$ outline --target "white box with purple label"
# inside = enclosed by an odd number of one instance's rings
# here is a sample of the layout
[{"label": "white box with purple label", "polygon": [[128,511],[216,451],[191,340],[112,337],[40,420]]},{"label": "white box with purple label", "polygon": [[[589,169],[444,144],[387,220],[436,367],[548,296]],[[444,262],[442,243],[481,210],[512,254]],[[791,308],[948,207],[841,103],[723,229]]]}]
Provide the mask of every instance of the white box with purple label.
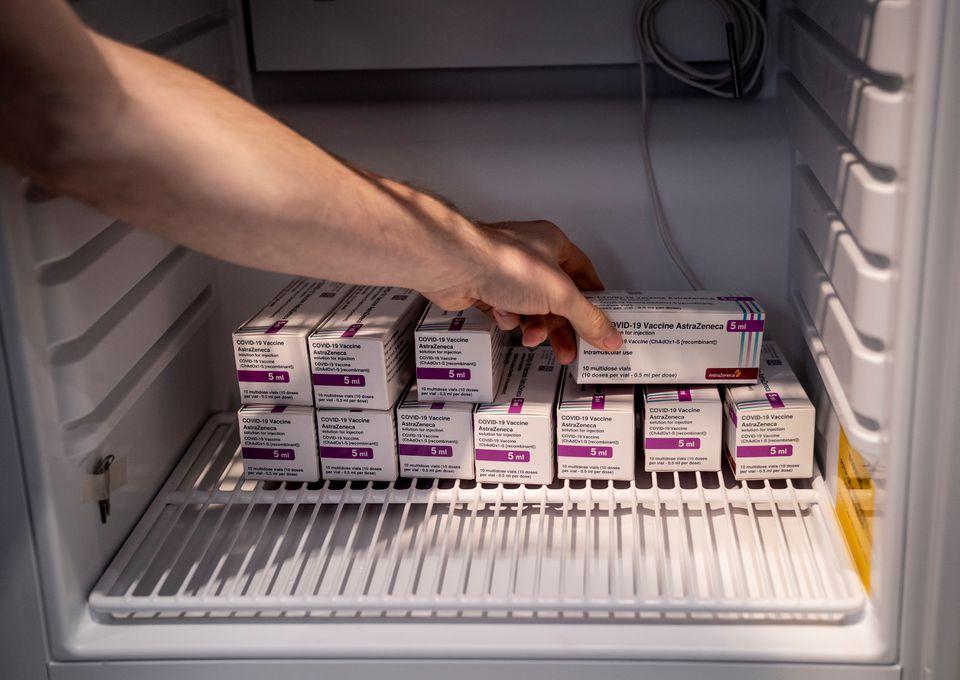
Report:
[{"label": "white box with purple label", "polygon": [[808,478],[813,472],[815,425],[815,408],[778,347],[772,342],[763,343],[760,360],[759,381],[758,385],[729,387],[724,389],[724,436],[726,453],[737,480],[757,479]]},{"label": "white box with purple label", "polygon": [[233,343],[241,403],[287,404],[309,406],[313,404],[307,337],[328,316],[354,287],[346,284],[296,277],[288,283],[265,307],[234,331]]},{"label": "white box with purple label", "polygon": [[599,350],[580,338],[578,342],[578,355],[575,372],[577,382],[587,384],[751,384],[757,381],[757,368],[764,327],[765,313],[755,299],[749,296],[720,292],[696,291],[677,292],[661,291],[596,291],[583,294],[604,312],[623,337],[622,349],[612,352]]},{"label": "white box with purple label", "polygon": [[721,397],[716,386],[649,386],[644,389],[643,441],[644,455],[644,468],[647,472],[662,471],[719,471],[721,466],[722,428],[723,422]]},{"label": "white box with purple label", "polygon": [[477,406],[474,416],[476,478],[478,482],[525,484],[550,484],[554,476],[554,447],[555,403],[561,371],[550,348],[527,349],[518,347],[511,349],[507,358],[503,386],[494,400]]},{"label": "white box with purple label", "polygon": [[634,387],[625,385],[578,385],[571,374],[566,372],[557,408],[557,477],[566,479],[634,480],[636,449],[635,442],[636,418]]},{"label": "white box with purple label", "polygon": [[474,405],[460,402],[442,402],[420,401],[418,387],[414,382],[397,406],[397,439],[401,476],[412,478],[473,479],[475,475],[474,456],[473,416]]},{"label": "white box with purple label", "polygon": [[382,410],[391,409],[413,375],[414,365],[413,330],[426,302],[424,298],[411,289],[379,286],[357,286],[308,338],[312,376],[314,405],[320,407],[366,408]]},{"label": "white box with purple label", "polygon": [[349,409],[328,409],[322,408],[315,411],[322,478],[330,480],[369,481],[395,481],[398,476],[398,466],[395,431],[395,410]]},{"label": "white box with purple label", "polygon": [[416,376],[421,399],[448,402],[487,402],[493,400],[502,373],[505,354],[508,349],[507,336],[486,313],[474,308],[450,312],[430,303],[421,318],[416,331]]},{"label": "white box with purple label", "polygon": [[271,481],[314,482],[319,479],[319,466],[314,408],[305,406],[271,405],[245,405],[238,412],[240,444],[245,477],[249,479]]}]

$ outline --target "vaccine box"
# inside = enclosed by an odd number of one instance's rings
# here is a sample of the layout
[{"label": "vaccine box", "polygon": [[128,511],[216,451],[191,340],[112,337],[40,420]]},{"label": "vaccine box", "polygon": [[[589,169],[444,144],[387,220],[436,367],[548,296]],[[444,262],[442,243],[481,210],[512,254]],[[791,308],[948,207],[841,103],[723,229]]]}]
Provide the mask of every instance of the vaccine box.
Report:
[{"label": "vaccine box", "polygon": [[417,384],[412,384],[397,407],[397,439],[401,477],[415,478],[474,479],[475,473],[474,469],[473,404],[458,402],[442,402],[420,401]]},{"label": "vaccine box", "polygon": [[815,422],[815,408],[778,347],[772,341],[763,344],[760,360],[759,383],[751,386],[731,386],[724,389],[725,427],[724,437],[727,455],[737,480],[792,478],[809,478],[813,473]]},{"label": "vaccine box", "polygon": [[554,408],[561,371],[550,348],[525,349],[512,348],[507,358],[502,387],[493,401],[478,405],[474,414],[474,425],[476,476],[477,482],[530,484],[550,484],[554,476]]},{"label": "vaccine box", "polygon": [[309,334],[331,313],[353,287],[346,284],[296,277],[286,285],[264,308],[233,332],[233,344],[241,401],[246,404],[261,403],[311,406],[313,402],[307,341]]},{"label": "vaccine box", "polygon": [[563,479],[634,480],[636,451],[635,440],[636,421],[634,387],[625,385],[579,385],[568,372],[564,378],[556,413],[557,423],[557,476]]},{"label": "vaccine box", "polygon": [[586,297],[605,313],[624,338],[621,350],[610,352],[598,350],[581,338],[578,342],[578,356],[575,375],[578,383],[691,384],[751,384],[757,381],[759,356],[764,327],[764,311],[753,297],[722,292],[599,291],[585,293]]},{"label": "vaccine box", "polygon": [[395,429],[395,410],[327,409],[316,409],[316,418],[320,460],[323,479],[331,480],[374,481],[395,481],[398,475]]},{"label": "vaccine box", "polygon": [[502,372],[505,354],[508,349],[507,336],[486,313],[474,308],[451,312],[430,303],[421,318],[416,331],[416,374],[420,399],[449,402],[488,402],[493,400]]},{"label": "vaccine box", "polygon": [[238,412],[241,451],[245,475],[248,479],[272,481],[315,482],[320,477],[314,409],[306,406],[270,405],[245,405]]},{"label": "vaccine box", "polygon": [[392,408],[411,378],[414,370],[413,330],[426,302],[424,298],[411,289],[379,286],[357,286],[308,338],[312,376],[314,405],[318,407],[338,407],[386,410]]},{"label": "vaccine box", "polygon": [[714,386],[649,386],[644,389],[643,435],[644,465],[646,472],[661,471],[719,471],[721,467],[722,429],[723,425],[722,404],[718,388]]}]

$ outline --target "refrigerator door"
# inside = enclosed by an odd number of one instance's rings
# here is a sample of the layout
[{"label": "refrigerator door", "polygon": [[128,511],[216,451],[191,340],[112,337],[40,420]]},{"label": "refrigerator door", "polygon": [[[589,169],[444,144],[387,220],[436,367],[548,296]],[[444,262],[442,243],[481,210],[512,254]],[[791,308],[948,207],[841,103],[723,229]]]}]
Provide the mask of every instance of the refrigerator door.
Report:
[{"label": "refrigerator door", "polygon": [[956,521],[960,514],[960,417],[960,306],[957,301],[960,280],[960,90],[960,6],[949,2],[942,17],[943,46],[938,100],[932,112],[935,143],[929,159],[931,182],[926,214],[931,235],[926,250],[920,317],[916,395],[911,449],[919,453],[910,470],[911,488],[905,552],[906,559],[901,651],[905,679],[951,680],[960,676],[960,653],[956,644],[960,636],[960,577],[956,574],[960,559],[960,544],[956,536]]}]

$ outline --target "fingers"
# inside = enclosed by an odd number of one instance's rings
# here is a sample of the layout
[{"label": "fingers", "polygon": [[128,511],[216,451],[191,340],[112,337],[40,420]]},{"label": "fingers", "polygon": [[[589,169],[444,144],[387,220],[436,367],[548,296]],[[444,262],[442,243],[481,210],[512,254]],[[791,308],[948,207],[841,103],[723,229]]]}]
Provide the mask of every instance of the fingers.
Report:
[{"label": "fingers", "polygon": [[534,315],[521,318],[520,325],[523,331],[522,338],[522,345],[526,347],[537,347],[547,339],[549,331],[544,317],[540,315]]},{"label": "fingers", "polygon": [[555,304],[551,304],[551,312],[566,317],[578,335],[596,348],[609,351],[619,350],[623,343],[621,336],[602,312],[585,298],[568,278],[566,283],[560,292]]},{"label": "fingers", "polygon": [[572,328],[565,318],[553,314],[524,317],[520,322],[523,329],[522,345],[526,347],[537,347],[549,338],[550,344],[560,365],[566,365],[572,362],[576,357],[576,338]]},{"label": "fingers", "polygon": [[552,314],[545,317],[550,343],[558,362],[562,365],[567,365],[575,359],[577,353],[576,338],[572,328],[565,318]]},{"label": "fingers", "polygon": [[521,317],[517,314],[510,312],[505,312],[493,307],[491,310],[494,319],[501,330],[505,331],[509,331],[514,329],[521,325]]},{"label": "fingers", "polygon": [[492,307],[494,317],[501,328],[514,328],[518,323],[523,330],[523,345],[530,347],[537,346],[549,338],[555,349],[559,348],[558,360],[567,363],[574,358],[576,350],[570,327],[549,315],[566,318],[577,334],[590,344],[602,350],[614,351],[622,347],[622,338],[603,313],[586,299],[579,289],[602,289],[602,283],[588,257],[567,239],[557,227],[546,221],[528,224],[504,223],[487,227],[496,247],[490,249],[491,256],[479,285],[471,292]]}]

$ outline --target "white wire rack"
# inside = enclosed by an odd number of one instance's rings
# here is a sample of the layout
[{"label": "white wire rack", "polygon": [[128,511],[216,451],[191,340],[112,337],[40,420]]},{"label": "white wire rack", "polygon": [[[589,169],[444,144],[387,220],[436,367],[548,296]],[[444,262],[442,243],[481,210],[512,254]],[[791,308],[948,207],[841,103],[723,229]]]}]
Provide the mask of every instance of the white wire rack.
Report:
[{"label": "white wire rack", "polygon": [[725,473],[639,474],[635,482],[557,482],[549,486],[480,485],[463,481],[401,480],[394,484],[325,482],[299,485],[248,481],[243,477],[234,413],[216,414],[206,425],[89,596],[92,610],[119,619],[155,616],[289,616],[452,614],[461,617],[602,615],[647,617],[839,621],[863,609],[864,593],[839,534],[823,480],[740,483]]}]

